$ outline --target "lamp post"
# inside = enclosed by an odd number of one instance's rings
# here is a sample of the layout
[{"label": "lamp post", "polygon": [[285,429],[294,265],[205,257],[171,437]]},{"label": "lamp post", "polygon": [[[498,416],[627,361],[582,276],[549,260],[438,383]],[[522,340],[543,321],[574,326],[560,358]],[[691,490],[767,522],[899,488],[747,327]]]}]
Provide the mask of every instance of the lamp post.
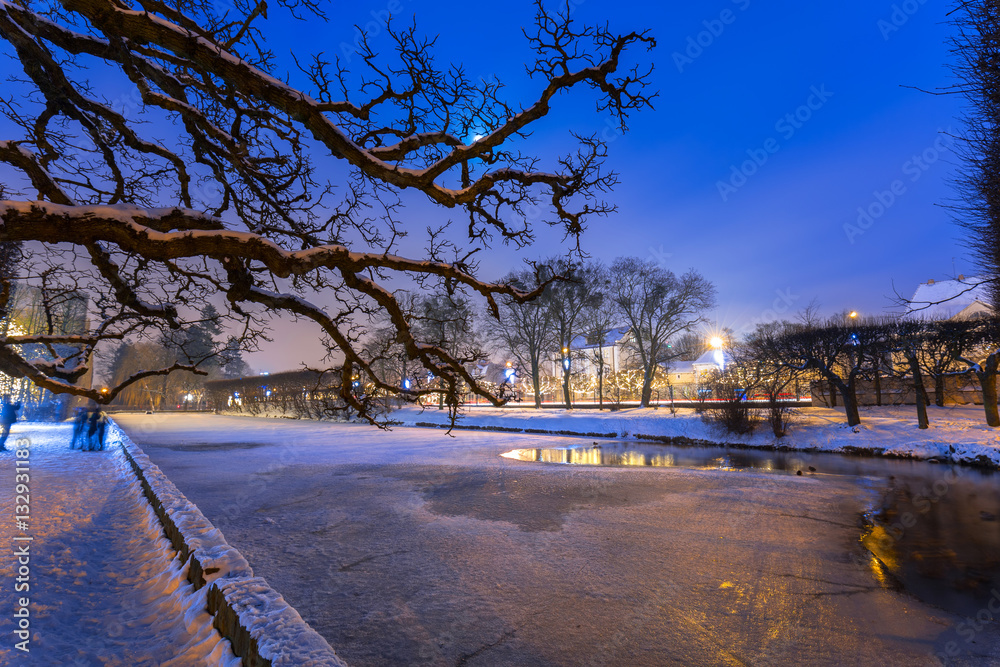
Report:
[{"label": "lamp post", "polygon": [[569,384],[569,379],[571,364],[568,347],[564,346],[562,349],[562,364],[564,372],[564,394],[566,406],[566,409],[571,409],[571,404]]},{"label": "lamp post", "polygon": [[[504,371],[503,370],[504,385],[510,385],[511,390],[516,400],[516,390],[514,387],[514,380],[516,376],[516,371],[513,366],[513,361],[507,360]],[[502,394],[506,393],[506,389],[501,389]]]}]

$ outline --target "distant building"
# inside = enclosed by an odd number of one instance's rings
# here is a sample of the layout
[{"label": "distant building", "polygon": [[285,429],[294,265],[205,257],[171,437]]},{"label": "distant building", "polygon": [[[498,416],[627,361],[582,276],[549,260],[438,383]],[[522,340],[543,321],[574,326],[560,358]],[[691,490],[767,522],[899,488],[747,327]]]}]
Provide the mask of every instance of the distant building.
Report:
[{"label": "distant building", "polygon": [[933,320],[968,319],[993,315],[993,309],[988,296],[985,279],[977,277],[967,277],[960,275],[958,279],[939,281],[933,279],[919,285],[911,299],[905,316]]},{"label": "distant building", "polygon": [[[0,318],[0,335],[33,335],[50,332],[59,335],[77,335],[89,331],[88,296],[82,292],[64,292],[46,307],[40,288],[15,283],[7,317]],[[57,421],[65,418],[73,406],[86,404],[88,400],[66,394],[56,395],[35,385],[27,378],[16,378],[0,373],[0,394],[9,395],[12,401],[22,403],[21,419],[35,421]],[[78,352],[78,346],[57,343],[50,346],[34,343],[19,346],[19,353],[29,362],[49,361],[57,357],[70,358]],[[88,388],[92,386],[93,372],[92,366],[77,382],[78,386]]]},{"label": "distant building", "polygon": [[696,376],[696,380],[700,380],[713,371],[724,371],[727,366],[733,362],[732,356],[726,351],[719,349],[711,349],[702,354],[698,359],[691,363]]},{"label": "distant building", "polygon": [[[630,342],[630,327],[625,326],[614,328],[605,333],[602,338],[582,336],[575,337],[570,346],[570,353],[574,372],[579,372],[589,376],[597,376],[599,364],[603,361],[605,374],[613,373],[626,367],[631,357],[631,352],[626,349],[626,345]],[[553,358],[553,375],[558,376],[562,374],[562,355],[560,351]]]},{"label": "distant building", "polygon": [[[603,359],[605,376],[607,377],[619,371],[636,369],[641,367],[631,347],[632,339],[630,328],[625,325],[610,330],[601,338],[579,336],[574,339],[570,347],[570,356],[573,373],[593,378],[597,376],[599,361]],[[670,385],[679,389],[698,386],[713,370],[722,371],[732,360],[732,356],[722,350],[713,349],[706,352],[694,361],[671,360],[662,364],[665,379],[669,381]],[[562,373],[563,355],[558,351],[552,358],[552,370],[554,376],[559,377]]]},{"label": "distant building", "polygon": [[675,360],[664,365],[667,369],[666,375],[671,385],[675,387],[682,387],[696,384],[698,379],[698,373],[694,367],[695,361],[685,361]]}]

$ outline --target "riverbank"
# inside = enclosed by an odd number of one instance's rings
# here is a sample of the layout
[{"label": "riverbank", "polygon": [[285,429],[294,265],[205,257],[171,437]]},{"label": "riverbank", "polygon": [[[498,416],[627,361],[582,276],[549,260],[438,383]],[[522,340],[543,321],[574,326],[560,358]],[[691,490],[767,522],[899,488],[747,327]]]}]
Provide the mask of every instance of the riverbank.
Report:
[{"label": "riverbank", "polygon": [[[649,440],[683,444],[831,452],[958,463],[1000,469],[1000,430],[987,427],[982,406],[928,407],[930,427],[924,430],[918,428],[914,406],[861,407],[862,423],[854,428],[848,426],[842,410],[814,407],[797,409],[787,436],[776,439],[765,422],[751,435],[735,435],[705,421],[691,409],[678,409],[674,415],[666,408],[634,408],[614,411],[536,410],[528,408],[475,408],[460,417],[457,428],[525,433],[550,434],[633,440]],[[407,407],[394,413],[392,419],[405,426],[448,427],[448,417],[445,411]]]},{"label": "riverbank", "polygon": [[0,634],[7,638],[0,648],[0,664],[144,666],[177,665],[204,667],[236,667],[242,663],[216,629],[206,607],[207,587],[196,591],[186,578],[187,566],[181,563],[112,433],[105,451],[70,450],[72,425],[22,422],[13,427],[4,458],[6,487],[0,490],[0,510],[6,519],[0,523],[0,537],[10,550],[0,562],[0,578],[7,583],[0,595],[5,614],[0,619]]},{"label": "riverbank", "polygon": [[[801,475],[754,470],[544,465],[499,456],[507,450],[588,446],[593,439],[492,432],[395,427],[390,433],[362,424],[204,415],[121,415],[117,420],[153,461],[282,595],[354,667],[386,665],[631,665],[875,665],[906,667],[941,665],[936,653],[957,667],[1000,664],[1000,640],[991,625],[972,635],[962,616],[899,590],[864,547],[859,517],[878,507],[890,483],[914,492],[890,497],[893,520],[910,511],[916,524],[888,535],[902,550],[919,547],[922,573],[963,572],[954,562],[963,552],[951,537],[973,534],[962,546],[981,548],[975,532],[996,528],[979,510],[998,515],[996,497],[978,470],[858,457],[835,469],[823,454],[802,459],[818,469]],[[991,601],[992,580],[941,577],[935,588],[949,594],[954,580],[975,616]],[[928,545],[925,530],[938,531],[943,539]]]}]

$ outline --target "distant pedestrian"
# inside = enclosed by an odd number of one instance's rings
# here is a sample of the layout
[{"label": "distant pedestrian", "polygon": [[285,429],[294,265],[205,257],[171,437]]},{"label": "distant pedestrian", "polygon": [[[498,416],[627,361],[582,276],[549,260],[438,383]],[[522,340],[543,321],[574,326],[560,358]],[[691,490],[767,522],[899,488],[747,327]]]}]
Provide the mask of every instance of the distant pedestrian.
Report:
[{"label": "distant pedestrian", "polygon": [[75,449],[78,443],[82,451],[86,441],[85,435],[87,428],[88,410],[82,406],[75,409],[76,415],[74,419],[74,425],[71,443],[71,449]]},{"label": "distant pedestrian", "polygon": [[94,410],[89,419],[87,443],[89,451],[99,450],[103,450],[104,446],[104,439],[107,422],[106,418],[101,410]]},{"label": "distant pedestrian", "polygon": [[11,427],[17,420],[18,412],[21,407],[21,402],[11,403],[9,393],[3,396],[2,406],[0,406],[0,425],[2,425],[2,434],[0,434],[0,451],[6,451],[5,444],[8,438]]},{"label": "distant pedestrian", "polygon": [[98,431],[98,450],[104,451],[106,431],[108,426],[108,419],[106,414],[102,412],[99,420]]}]

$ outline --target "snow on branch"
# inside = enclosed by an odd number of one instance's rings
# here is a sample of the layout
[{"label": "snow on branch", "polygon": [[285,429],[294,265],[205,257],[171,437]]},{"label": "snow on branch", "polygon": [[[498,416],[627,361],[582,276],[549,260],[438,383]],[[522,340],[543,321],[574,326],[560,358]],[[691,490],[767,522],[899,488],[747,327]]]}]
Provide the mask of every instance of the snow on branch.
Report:
[{"label": "snow on branch", "polygon": [[[613,114],[624,131],[629,114],[652,105],[649,65],[625,65],[630,50],[655,46],[647,32],[612,33],[607,27],[582,26],[536,2],[536,32],[525,35],[537,58],[525,68],[538,89],[526,104],[504,100],[502,81],[471,81],[460,66],[440,67],[433,57],[434,40],[390,20],[385,27],[391,53],[377,54],[366,34],[360,35],[355,72],[318,54],[293,54],[298,73],[280,72],[265,39],[266,3],[241,2],[220,18],[210,6],[166,3],[159,0],[69,0],[50,7],[0,0],[0,37],[23,70],[0,109],[20,135],[0,140],[0,160],[21,174],[34,193],[4,191],[0,205],[0,248],[23,248],[20,264],[0,275],[5,314],[16,290],[33,290],[42,327],[0,340],[0,371],[59,393],[75,393],[106,403],[134,382],[180,370],[197,371],[198,364],[164,363],[155,370],[143,370],[101,393],[74,384],[115,341],[170,340],[199,325],[198,307],[212,301],[228,304],[220,319],[239,332],[235,344],[249,350],[267,338],[267,316],[292,315],[317,325],[339,374],[344,402],[375,423],[369,404],[351,392],[356,373],[377,391],[410,399],[438,395],[453,411],[466,390],[497,404],[503,401],[469,370],[476,356],[427,339],[414,324],[408,294],[428,290],[473,295],[497,317],[497,296],[522,304],[541,295],[558,276],[537,276],[534,284],[516,286],[481,278],[473,258],[497,238],[522,246],[532,244],[535,224],[560,224],[573,248],[589,219],[613,213],[615,204],[602,200],[618,180],[605,166],[608,146],[597,136],[573,136],[577,148],[562,156],[535,155],[528,142],[536,122],[554,113],[554,98],[581,88],[597,94],[596,112]],[[370,326],[386,317],[405,356],[437,383],[406,389],[382,376],[366,346]],[[417,192],[442,211],[465,217],[465,233],[455,235],[447,225],[428,230],[425,255],[399,249],[414,230],[403,202]],[[56,314],[74,297],[90,304],[73,331],[59,330]],[[131,87],[116,99],[101,98],[96,77],[105,73]],[[292,0],[280,6],[295,17],[322,14],[313,0]],[[45,350],[31,360],[24,349]]]}]

